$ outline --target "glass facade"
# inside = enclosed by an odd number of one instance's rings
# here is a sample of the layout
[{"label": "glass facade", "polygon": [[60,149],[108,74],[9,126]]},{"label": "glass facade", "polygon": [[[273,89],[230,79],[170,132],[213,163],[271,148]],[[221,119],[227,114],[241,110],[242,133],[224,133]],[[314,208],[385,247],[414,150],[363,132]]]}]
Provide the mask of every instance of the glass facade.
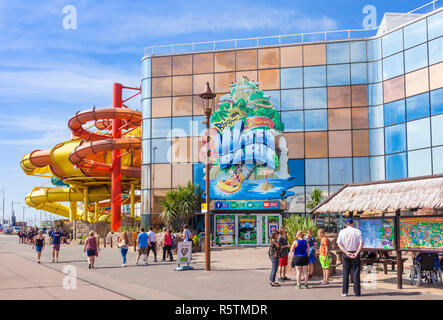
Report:
[{"label": "glass facade", "polygon": [[204,132],[203,115],[199,94],[208,80],[216,95],[215,104],[229,89],[230,84],[244,76],[259,83],[259,88],[268,96],[280,114],[288,151],[288,168],[296,186],[290,189],[295,195],[288,198],[288,213],[305,213],[310,191],[315,187],[323,190],[325,197],[337,190],[342,184],[403,178],[443,173],[443,71],[443,12],[438,11],[383,35],[365,39],[317,43],[175,55],[145,57],[142,61],[142,70],[143,154],[143,214],[160,214],[160,200],[167,190],[190,181],[200,184],[204,176],[204,162],[201,136]]}]

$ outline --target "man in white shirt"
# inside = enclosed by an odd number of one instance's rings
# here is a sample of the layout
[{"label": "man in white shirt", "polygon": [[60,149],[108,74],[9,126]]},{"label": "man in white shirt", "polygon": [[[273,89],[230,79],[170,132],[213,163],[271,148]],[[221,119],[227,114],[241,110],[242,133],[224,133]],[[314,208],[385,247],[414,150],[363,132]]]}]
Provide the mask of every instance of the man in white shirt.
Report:
[{"label": "man in white shirt", "polygon": [[353,220],[348,218],[345,222],[346,228],[340,231],[338,236],[337,243],[342,252],[343,272],[343,279],[342,296],[347,296],[349,285],[349,276],[352,270],[352,272],[354,287],[354,292],[356,296],[361,296],[360,277],[361,260],[359,255],[363,247],[363,243],[361,231],[353,226]]},{"label": "man in white shirt", "polygon": [[152,249],[154,256],[154,262],[157,262],[156,242],[156,236],[152,226],[149,227],[149,232],[147,233],[148,237],[148,242],[147,257],[149,257],[149,254]]}]

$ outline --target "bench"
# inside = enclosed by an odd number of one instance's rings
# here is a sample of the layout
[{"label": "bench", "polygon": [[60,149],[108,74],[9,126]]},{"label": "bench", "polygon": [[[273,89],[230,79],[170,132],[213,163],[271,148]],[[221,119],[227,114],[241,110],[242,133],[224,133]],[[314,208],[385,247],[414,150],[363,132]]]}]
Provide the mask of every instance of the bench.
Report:
[{"label": "bench", "polygon": [[[396,258],[362,258],[361,260],[362,266],[365,265],[370,265],[382,263],[383,264],[384,274],[387,274],[388,265],[390,264],[392,267],[393,272],[395,270],[395,266],[397,262]],[[407,261],[407,258],[402,258],[402,269],[404,273],[404,262]]]}]

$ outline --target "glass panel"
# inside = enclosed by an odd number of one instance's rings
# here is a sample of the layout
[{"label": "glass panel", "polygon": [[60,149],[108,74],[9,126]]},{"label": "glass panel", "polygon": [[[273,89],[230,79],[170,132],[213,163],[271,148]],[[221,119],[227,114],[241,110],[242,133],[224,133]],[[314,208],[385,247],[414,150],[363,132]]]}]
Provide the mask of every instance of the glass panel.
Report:
[{"label": "glass panel", "polygon": [[303,69],[301,68],[287,68],[285,69],[281,69],[281,87],[282,89],[291,88],[302,88],[303,86]]},{"label": "glass panel", "polygon": [[411,49],[405,51],[405,72],[407,73],[427,66],[428,64],[428,60],[427,43],[420,45]]},{"label": "glass panel", "polygon": [[344,42],[340,43],[331,43],[327,44],[327,62],[328,64],[341,63],[345,63],[349,62],[349,43],[347,42]]},{"label": "glass panel", "polygon": [[171,186],[171,165],[169,164],[156,164],[152,165],[152,184],[153,188],[170,188]]},{"label": "glass panel", "polygon": [[196,163],[198,164],[193,164],[193,183],[196,184],[202,185],[205,183],[204,170],[205,166],[204,164]]},{"label": "glass panel", "polygon": [[352,86],[352,105],[353,107],[362,106],[367,106],[368,104],[368,98],[367,94],[368,94],[367,86],[365,85],[360,85],[356,86]]},{"label": "glass panel", "polygon": [[178,56],[173,56],[173,75],[177,75],[192,74],[192,55],[176,55]]},{"label": "glass panel", "polygon": [[325,132],[306,132],[305,135],[305,146],[306,158],[314,158],[327,157],[327,133]]},{"label": "glass panel", "polygon": [[399,76],[401,77],[394,78],[383,83],[384,101],[386,103],[396,100],[404,98],[405,96],[404,76]]},{"label": "glass panel", "polygon": [[288,190],[293,191],[294,195],[287,198],[286,200],[288,204],[288,212],[293,213],[304,213],[305,211],[305,188],[303,187],[294,187]]},{"label": "glass panel", "polygon": [[[142,170],[141,184],[141,188],[144,189],[149,189],[151,186],[151,181],[150,174],[151,174],[149,165],[143,165],[141,170]],[[147,201],[148,205],[149,205],[149,190],[143,190],[142,193],[142,201],[145,205]],[[145,208],[149,206],[146,206],[144,205]]]},{"label": "glass panel", "polygon": [[379,82],[382,80],[382,65],[381,61],[376,61],[368,63],[368,83],[372,83]]},{"label": "glass panel", "polygon": [[403,50],[403,31],[404,30],[400,29],[396,31],[386,35],[382,37],[382,45],[383,57],[385,57]]},{"label": "glass panel", "polygon": [[430,65],[443,61],[443,36],[439,38],[434,40],[428,43],[429,47],[429,63]]},{"label": "glass panel", "polygon": [[287,133],[283,135],[285,136],[288,150],[288,157],[291,158],[304,158],[304,134],[302,133]]},{"label": "glass panel", "polygon": [[196,116],[194,115],[192,123],[192,136],[202,136],[205,132],[206,129],[205,126],[202,122],[204,119],[205,121],[205,116]]},{"label": "glass panel", "polygon": [[427,20],[423,19],[404,28],[404,41],[405,49],[409,48],[426,41],[427,39],[426,21]]},{"label": "glass panel", "polygon": [[151,140],[143,140],[142,143],[142,164],[149,164],[151,161]]},{"label": "glass panel", "polygon": [[326,64],[326,48],[325,44],[319,44],[315,45],[309,45],[303,46],[303,65],[307,66],[310,65],[321,65]]},{"label": "glass panel", "polygon": [[366,67],[366,63],[353,63],[355,64],[351,64],[351,83],[354,84],[365,84],[367,81],[366,77],[367,75]]},{"label": "glass panel", "polygon": [[234,83],[235,79],[235,74],[236,73],[233,72],[229,73],[216,73],[215,76],[215,84],[213,90],[217,93],[222,93],[229,92],[231,83]]},{"label": "glass panel", "polygon": [[192,96],[184,96],[180,97],[174,97],[172,101],[172,112],[174,116],[181,116],[192,115]]},{"label": "glass panel", "polygon": [[380,155],[384,154],[384,133],[383,128],[381,128],[377,129],[369,130],[369,147],[370,155]]},{"label": "glass panel", "polygon": [[330,184],[338,184],[342,185],[348,183],[352,183],[352,158],[336,158],[334,159],[329,159],[329,168]]},{"label": "glass panel", "polygon": [[369,154],[369,135],[368,130],[353,130],[353,156],[368,156]]},{"label": "glass panel", "polygon": [[406,158],[406,153],[401,153],[399,154],[387,155],[386,158],[386,180],[400,179],[405,178],[407,177]]},{"label": "glass panel", "polygon": [[346,129],[351,129],[351,110],[352,109],[349,108],[345,109],[330,109],[328,112],[328,126],[329,130]]},{"label": "glass panel", "polygon": [[257,81],[258,77],[258,74],[256,70],[252,71],[244,71],[236,72],[236,82],[238,82],[243,76],[247,78],[250,81]]},{"label": "glass panel", "polygon": [[398,53],[398,54],[391,56],[387,58],[383,59],[383,80],[385,80],[393,78],[398,76],[404,73],[403,60],[403,53]]},{"label": "glass panel", "polygon": [[385,129],[385,143],[386,153],[392,153],[396,152],[405,151],[406,149],[406,139],[405,124],[400,124],[395,126],[387,127]]},{"label": "glass panel", "polygon": [[387,126],[405,121],[405,100],[402,99],[391,103],[387,104],[384,105],[384,122],[385,126]]},{"label": "glass panel", "polygon": [[304,103],[305,109],[326,108],[326,88],[312,88],[310,89],[305,89],[304,92]]},{"label": "glass panel", "polygon": [[294,46],[292,47],[281,47],[280,49],[281,63],[281,67],[285,67],[300,66],[302,65],[302,58],[303,54],[302,53],[303,47],[301,46]]},{"label": "glass panel", "polygon": [[229,51],[227,52],[216,52],[215,55],[215,72],[217,72],[234,71],[235,63],[234,65],[235,57],[235,52],[233,51]]},{"label": "glass panel", "polygon": [[142,123],[142,135],[143,139],[147,139],[151,138],[151,127],[150,120],[144,120]]},{"label": "glass panel", "polygon": [[443,12],[439,12],[439,13],[433,15],[427,18],[428,22],[428,38],[429,40],[437,37],[443,35]]},{"label": "glass panel", "polygon": [[172,96],[171,95],[171,77],[164,77],[160,78],[152,78],[152,97]]},{"label": "glass panel", "polygon": [[213,72],[213,54],[211,53],[206,53],[204,54],[195,54],[193,58],[193,72],[196,73],[209,73]]},{"label": "glass panel", "polygon": [[157,119],[152,119],[152,137],[154,138],[167,137],[169,136],[171,132],[171,118],[155,118]]},{"label": "glass panel", "polygon": [[441,113],[443,113],[443,88],[437,90],[431,91],[430,95],[431,103],[431,114],[433,115]]},{"label": "glass panel", "polygon": [[351,131],[347,130],[348,131],[329,131],[329,157],[348,157],[352,156],[352,148]]},{"label": "glass panel", "polygon": [[423,68],[425,69],[418,70],[408,74],[406,74],[406,80],[405,78],[406,86],[406,96],[410,96],[418,94],[427,91],[429,91],[428,78],[428,68]]},{"label": "glass panel", "polygon": [[192,153],[191,146],[191,139],[189,138],[172,138],[171,151],[172,158],[172,162],[176,163],[180,163],[191,162]]},{"label": "glass panel", "polygon": [[439,148],[434,148],[432,149],[433,165],[433,174],[442,174],[443,172],[443,147],[437,147]]},{"label": "glass panel", "polygon": [[257,69],[257,51],[255,50],[242,50],[236,52],[236,70],[246,70]]},{"label": "glass panel", "polygon": [[369,174],[369,158],[367,157],[356,157],[358,158],[353,158],[353,165],[354,183],[365,182],[366,182],[370,181]]},{"label": "glass panel", "polygon": [[153,139],[152,141],[151,139],[152,145],[152,162],[155,163],[170,163],[171,159],[171,141],[168,139]]},{"label": "glass panel", "polygon": [[418,149],[422,148],[429,147],[431,143],[430,140],[430,121],[429,117],[424,119],[417,120],[415,121],[407,122],[407,134],[408,150]]},{"label": "glass panel", "polygon": [[385,168],[384,157],[382,156],[380,157],[371,157],[370,160],[370,175],[371,181],[378,181],[385,180]]},{"label": "glass panel", "polygon": [[351,58],[350,61],[353,62],[362,62],[366,60],[366,41],[354,41],[350,43]]},{"label": "glass panel", "polygon": [[415,177],[426,176],[432,174],[431,165],[431,149],[423,149],[425,150],[420,150],[408,152],[408,173],[409,177]]},{"label": "glass panel", "polygon": [[172,166],[172,188],[175,188],[179,186],[186,186],[188,182],[192,182],[192,164],[175,164],[173,165]]},{"label": "glass panel", "polygon": [[327,82],[329,86],[338,85],[349,85],[350,83],[350,73],[349,64],[345,64],[341,65],[328,65],[327,68]]},{"label": "glass panel", "polygon": [[303,89],[294,89],[292,90],[282,90],[281,93],[281,110],[298,110],[303,109]]},{"label": "glass panel", "polygon": [[270,68],[274,68],[279,67],[279,52],[278,48],[272,48],[268,49],[259,49],[258,52],[258,67],[259,69]]},{"label": "glass panel", "polygon": [[427,91],[426,93],[407,98],[406,100],[407,112],[407,119],[408,121],[418,119],[427,116],[429,116],[429,94]]},{"label": "glass panel", "polygon": [[351,105],[351,91],[349,86],[338,86],[334,87],[329,87],[327,88],[328,98],[328,108],[346,107],[350,107]]},{"label": "glass panel", "polygon": [[430,77],[430,90],[438,89],[439,88],[443,87],[443,63],[440,63],[429,67]]},{"label": "glass panel", "polygon": [[192,94],[192,76],[177,76],[172,78],[173,84],[173,94],[174,96],[179,95],[188,95]]},{"label": "glass panel", "polygon": [[381,105],[379,106],[373,107],[369,107],[369,120],[368,118],[369,126],[370,128],[374,128],[381,127],[384,125],[383,111],[383,106]]},{"label": "glass panel", "polygon": [[200,137],[193,137],[192,140],[192,161],[195,162],[205,162],[205,160],[206,156],[205,156],[204,152],[200,152],[202,151],[203,144]]},{"label": "glass panel", "polygon": [[271,90],[280,89],[280,69],[272,69],[270,70],[259,70],[258,72],[258,76],[259,86],[261,90]]},{"label": "glass panel", "polygon": [[286,112],[282,112],[281,114],[282,122],[284,123],[285,131],[286,132],[303,131],[303,111],[288,111]]},{"label": "glass panel", "polygon": [[367,43],[367,51],[368,59],[369,61],[381,59],[381,39],[379,38],[376,39],[370,40]]},{"label": "glass panel", "polygon": [[169,97],[167,98],[153,98],[152,101],[152,116],[153,118],[160,117],[167,117],[171,116],[171,98]]},{"label": "glass panel", "polygon": [[161,76],[170,76],[171,74],[171,62],[172,60],[170,56],[166,57],[162,57],[152,58],[152,77]]},{"label": "glass panel", "polygon": [[142,99],[145,98],[150,98],[151,96],[151,79],[143,79],[142,82]]},{"label": "glass panel", "polygon": [[305,182],[304,180],[305,176],[305,163],[304,159],[292,159],[288,161],[288,163],[289,171],[291,176],[296,177],[293,181],[296,185],[300,186],[304,186]]},{"label": "glass panel", "polygon": [[143,119],[150,118],[151,116],[151,99],[145,99],[143,100],[142,101],[142,109]]},{"label": "glass panel", "polygon": [[305,159],[306,169],[306,185],[328,185],[328,159]]},{"label": "glass panel", "polygon": [[376,84],[368,85],[368,104],[371,105],[378,105],[383,103],[383,88],[381,83]]},{"label": "glass panel", "polygon": [[325,110],[313,110],[311,111],[305,111],[304,117],[305,121],[305,129],[306,131],[327,130],[327,111]]},{"label": "glass panel", "polygon": [[443,115],[437,115],[439,116],[435,116],[431,117],[432,135],[432,145],[435,146],[439,145],[443,145],[443,129],[442,131],[443,125]]},{"label": "glass panel", "polygon": [[172,120],[172,125],[171,136],[174,137],[183,137],[190,136],[191,134],[191,125],[192,117],[173,117]]},{"label": "glass panel", "polygon": [[264,96],[269,98],[276,109],[276,110],[280,110],[280,90],[275,90],[271,91],[264,91]]},{"label": "glass panel", "polygon": [[362,107],[364,108],[353,108],[352,111],[352,128],[355,129],[363,129],[368,128],[368,108]]},{"label": "glass panel", "polygon": [[325,66],[316,66],[314,67],[304,67],[304,86],[307,87],[318,87],[325,86],[326,84],[326,70]]},{"label": "glass panel", "polygon": [[141,61],[142,66],[142,78],[146,78],[151,77],[151,59],[149,58],[146,58]]},{"label": "glass panel", "polygon": [[[206,82],[209,82],[211,88],[213,89],[214,87],[213,78],[213,74],[201,74],[197,75],[193,75],[193,94],[197,95],[203,92],[205,89]],[[201,97],[197,99],[201,100]]]},{"label": "glass panel", "polygon": [[152,190],[151,192],[151,196],[152,210],[151,210],[153,214],[160,214],[162,210],[161,202],[160,200],[164,198],[168,190],[164,190],[159,189],[155,190]]}]

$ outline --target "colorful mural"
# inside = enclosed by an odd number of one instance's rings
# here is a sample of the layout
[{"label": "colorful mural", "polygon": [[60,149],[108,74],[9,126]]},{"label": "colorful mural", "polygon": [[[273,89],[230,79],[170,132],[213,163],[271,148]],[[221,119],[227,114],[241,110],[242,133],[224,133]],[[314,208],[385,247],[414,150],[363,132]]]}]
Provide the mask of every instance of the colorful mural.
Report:
[{"label": "colorful mural", "polygon": [[253,215],[245,215],[241,216],[242,215],[238,216],[238,231],[239,235],[238,242],[240,244],[257,244],[257,216]]},{"label": "colorful mural", "polygon": [[400,248],[404,250],[411,249],[443,249],[443,217],[422,217],[410,218],[404,217],[399,220],[400,241]]},{"label": "colorful mural", "polygon": [[287,190],[295,185],[289,174],[288,163],[288,149],[283,135],[284,125],[281,121],[279,113],[269,97],[264,94],[258,87],[258,83],[249,81],[245,76],[236,83],[231,85],[230,93],[221,97],[218,109],[211,116],[210,143],[206,147],[206,138],[202,137],[203,145],[201,152],[204,157],[209,147],[210,153],[210,161],[212,165],[210,173],[210,186],[211,198],[221,200],[280,199],[284,190],[284,197],[290,196],[294,193]]},{"label": "colorful mural", "polygon": [[375,219],[367,219],[361,218],[359,219],[354,219],[355,227],[361,230],[364,244],[364,248],[371,249],[395,249],[395,228],[394,219],[385,218]]},{"label": "colorful mural", "polygon": [[223,245],[235,245],[235,215],[216,215],[216,244]]}]

